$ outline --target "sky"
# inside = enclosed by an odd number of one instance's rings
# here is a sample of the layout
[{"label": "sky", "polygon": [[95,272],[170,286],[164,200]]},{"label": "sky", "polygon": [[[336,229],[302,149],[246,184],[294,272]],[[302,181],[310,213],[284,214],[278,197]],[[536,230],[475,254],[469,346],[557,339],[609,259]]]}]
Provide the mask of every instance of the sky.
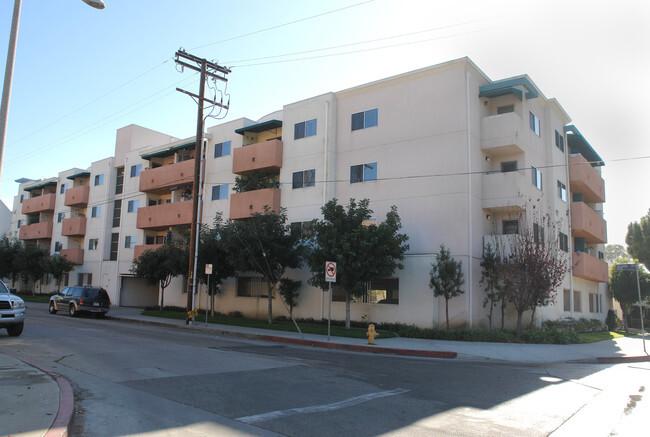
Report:
[{"label": "sky", "polygon": [[[547,98],[556,98],[585,138],[603,158],[609,243],[623,245],[628,223],[639,220],[650,210],[650,133],[645,124],[650,115],[650,87],[647,83],[650,66],[650,2],[643,0],[544,0],[441,1],[435,0],[238,0],[105,0],[106,9],[96,10],[79,0],[23,0],[3,166],[0,182],[0,199],[11,209],[18,187],[16,178],[45,179],[72,167],[87,169],[91,163],[114,155],[116,130],[133,123],[180,138],[192,137],[196,129],[196,105],[190,97],[176,91],[176,86],[196,92],[198,78],[192,71],[178,72],[172,59],[179,48],[232,69],[225,92],[230,95],[230,108],[223,121],[246,117],[256,120],[293,102],[467,56],[493,81],[527,73]],[[5,61],[14,0],[0,1],[0,60]],[[209,119],[208,126],[223,122]]]}]

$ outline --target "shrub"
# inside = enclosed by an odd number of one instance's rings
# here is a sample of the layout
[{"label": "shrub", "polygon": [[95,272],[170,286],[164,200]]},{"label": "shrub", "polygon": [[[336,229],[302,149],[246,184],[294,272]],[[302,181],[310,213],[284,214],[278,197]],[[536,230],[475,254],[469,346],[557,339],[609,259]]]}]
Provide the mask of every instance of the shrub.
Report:
[{"label": "shrub", "polygon": [[622,324],[621,320],[619,319],[614,311],[614,310],[609,309],[607,315],[606,320],[605,322],[609,331],[614,331],[618,329]]},{"label": "shrub", "polygon": [[238,311],[232,311],[228,313],[228,316],[238,318],[244,318],[244,316],[242,312]]}]

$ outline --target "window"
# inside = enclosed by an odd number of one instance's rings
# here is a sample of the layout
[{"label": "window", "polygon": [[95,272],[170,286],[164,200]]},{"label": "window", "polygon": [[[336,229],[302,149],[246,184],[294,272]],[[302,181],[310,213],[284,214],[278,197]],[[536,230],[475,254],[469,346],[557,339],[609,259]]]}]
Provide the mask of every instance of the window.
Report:
[{"label": "window", "polygon": [[89,239],[88,246],[88,250],[96,250],[98,246],[98,239]]},{"label": "window", "polygon": [[139,199],[134,199],[136,200],[130,200],[128,201],[127,210],[128,213],[136,212],[139,207]]},{"label": "window", "polygon": [[351,166],[350,171],[350,183],[364,182],[376,180],[377,178],[377,162],[363,164]]},{"label": "window", "polygon": [[264,278],[258,277],[237,277],[237,290],[236,295],[239,297],[251,297],[268,298],[268,286],[267,282]]},{"label": "window", "polygon": [[93,218],[100,217],[101,215],[101,206],[93,206],[91,210],[91,217]]},{"label": "window", "polygon": [[535,243],[539,244],[543,244],[544,242],[544,228],[535,222],[533,225],[533,234]]},{"label": "window", "polygon": [[540,190],[542,190],[542,174],[540,170],[539,170],[533,166],[531,166],[532,180],[532,184],[538,188]]},{"label": "window", "polygon": [[589,296],[589,312],[594,313],[601,313],[602,309],[600,305],[600,297],[598,294],[594,293],[590,293]]},{"label": "window", "polygon": [[140,164],[132,165],[130,168],[130,177],[137,177],[140,175],[142,167],[142,166],[141,162]]},{"label": "window", "polygon": [[570,290],[564,288],[563,293],[564,307],[564,311],[568,312],[571,311],[570,298]]},{"label": "window", "polygon": [[502,224],[503,230],[503,234],[507,235],[510,234],[517,234],[519,233],[518,228],[518,220],[503,220]]},{"label": "window", "polygon": [[317,119],[312,119],[307,121],[302,122],[294,124],[294,139],[299,139],[311,136],[315,136],[317,133]]},{"label": "window", "polygon": [[99,175],[95,175],[94,182],[94,186],[96,186],[103,185],[104,181],[104,175],[102,174],[97,174]]},{"label": "window", "polygon": [[129,248],[130,249],[135,248],[136,242],[136,236],[126,236],[125,239],[125,248]]},{"label": "window", "polygon": [[308,239],[314,236],[313,223],[312,221],[305,221],[301,222],[293,222],[290,224],[292,232],[298,232],[301,238]]},{"label": "window", "polygon": [[374,108],[366,111],[355,113],[351,115],[351,130],[353,131],[376,126],[378,125],[378,109]]},{"label": "window", "polygon": [[555,130],[555,144],[563,153],[564,151],[564,137],[559,131]]},{"label": "window", "polygon": [[119,233],[112,233],[111,236],[111,240],[110,251],[109,260],[113,261],[117,260],[118,251],[119,243]]},{"label": "window", "polygon": [[19,229],[21,226],[22,221],[19,219],[17,221],[17,228]]},{"label": "window", "polygon": [[366,291],[361,298],[361,302],[365,303],[388,304],[399,304],[399,280],[395,278],[371,281],[366,284]]},{"label": "window", "polygon": [[567,252],[569,251],[568,242],[568,236],[560,231],[559,236],[559,246],[562,251]]},{"label": "window", "polygon": [[[78,281],[77,285],[79,286],[90,285],[92,284],[92,273],[79,273],[78,276]],[[76,292],[74,293],[76,297],[80,297],[81,295],[81,289],[73,288],[70,289]]]},{"label": "window", "polygon": [[514,112],[514,105],[503,105],[505,106],[501,106],[497,107],[497,114],[511,113]]},{"label": "window", "polygon": [[227,199],[228,197],[228,193],[229,185],[227,184],[221,184],[212,187],[212,200]]},{"label": "window", "polygon": [[536,115],[531,112],[529,112],[530,120],[530,128],[538,137],[541,136],[540,124],[540,120]]},{"label": "window", "polygon": [[19,198],[19,203],[23,203],[24,198],[24,194],[21,194]]},{"label": "window", "polygon": [[562,201],[566,202],[567,200],[567,194],[566,185],[562,183],[558,180],[557,182],[558,192],[558,196]]},{"label": "window", "polygon": [[510,172],[517,171],[518,167],[518,162],[516,161],[509,161],[507,162],[502,162],[501,165],[501,172]]},{"label": "window", "polygon": [[582,312],[581,307],[581,292],[579,291],[574,291],[573,295],[574,297],[574,312]]},{"label": "window", "polygon": [[119,227],[120,225],[121,207],[121,203],[122,201],[123,200],[119,199],[114,201],[114,205],[113,220],[112,227]]},{"label": "window", "polygon": [[124,167],[120,167],[116,169],[116,177],[115,194],[120,194],[123,192],[124,172]]},{"label": "window", "polygon": [[598,251],[598,259],[600,260],[604,260],[604,252],[600,251]]},{"label": "window", "polygon": [[214,158],[216,158],[230,155],[231,151],[231,140],[216,144],[215,143]]},{"label": "window", "polygon": [[65,217],[65,213],[61,212],[57,214],[57,223],[61,223],[62,221]]},{"label": "window", "polygon": [[293,173],[293,179],[292,188],[295,189],[315,186],[315,169],[311,169],[309,170],[301,171]]},{"label": "window", "polygon": [[[60,194],[64,194],[67,188],[67,184],[63,183],[65,184],[61,184],[60,189]],[[22,203],[22,198],[21,201]]]},{"label": "window", "polygon": [[62,243],[58,242],[55,242],[54,249],[55,252],[60,252],[62,249]]}]

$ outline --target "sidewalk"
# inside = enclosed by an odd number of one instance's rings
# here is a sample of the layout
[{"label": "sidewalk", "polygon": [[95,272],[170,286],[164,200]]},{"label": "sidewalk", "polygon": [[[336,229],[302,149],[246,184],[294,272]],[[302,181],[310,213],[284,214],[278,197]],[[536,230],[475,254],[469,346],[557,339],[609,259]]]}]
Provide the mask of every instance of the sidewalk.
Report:
[{"label": "sidewalk", "polygon": [[[498,362],[535,363],[573,362],[592,363],[610,363],[650,361],[644,351],[641,337],[628,337],[588,344],[570,345],[543,345],[492,343],[479,343],[401,338],[377,338],[374,345],[369,345],[367,340],[343,337],[332,337],[328,340],[327,336],[214,324],[207,324],[198,317],[191,327],[181,320],[142,316],[140,309],[112,307],[108,315],[108,319],[134,323],[140,323],[213,333],[217,335],[240,337],[255,340],[279,342],[303,346],[362,352],[459,360],[486,360]],[[73,392],[67,381],[47,368],[0,353],[0,380],[2,384],[2,398],[9,407],[0,409],[0,422],[2,426],[2,435],[18,435],[26,437],[67,435],[67,431],[72,415],[74,404]],[[47,304],[27,302],[28,310],[47,311]]]}]

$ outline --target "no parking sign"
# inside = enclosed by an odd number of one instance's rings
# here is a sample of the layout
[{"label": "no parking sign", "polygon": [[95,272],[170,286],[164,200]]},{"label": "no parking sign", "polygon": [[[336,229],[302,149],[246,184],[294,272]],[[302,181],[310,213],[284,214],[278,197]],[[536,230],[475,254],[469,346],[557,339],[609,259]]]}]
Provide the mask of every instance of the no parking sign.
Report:
[{"label": "no parking sign", "polygon": [[325,273],[325,278],[326,282],[336,282],[336,274],[337,266],[336,262],[332,262],[328,261],[326,262]]}]

